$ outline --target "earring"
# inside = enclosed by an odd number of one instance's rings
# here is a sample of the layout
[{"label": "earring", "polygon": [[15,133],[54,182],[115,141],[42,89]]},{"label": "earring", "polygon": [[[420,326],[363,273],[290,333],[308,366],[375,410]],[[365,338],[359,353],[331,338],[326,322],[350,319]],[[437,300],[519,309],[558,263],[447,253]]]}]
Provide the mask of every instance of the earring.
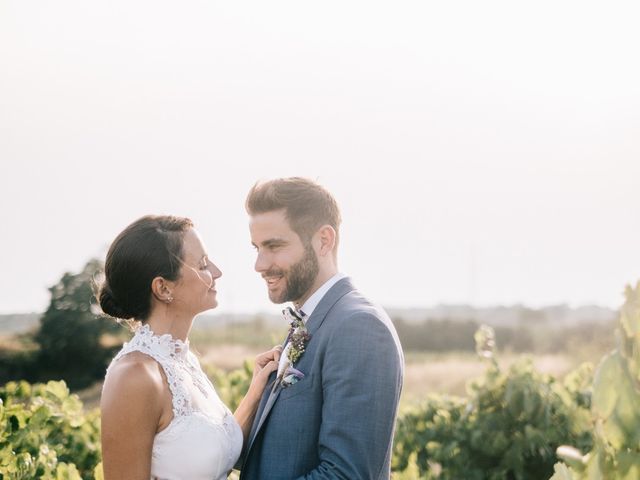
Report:
[{"label": "earring", "polygon": [[171,303],[173,300],[173,298],[170,294],[166,299],[166,303]]}]

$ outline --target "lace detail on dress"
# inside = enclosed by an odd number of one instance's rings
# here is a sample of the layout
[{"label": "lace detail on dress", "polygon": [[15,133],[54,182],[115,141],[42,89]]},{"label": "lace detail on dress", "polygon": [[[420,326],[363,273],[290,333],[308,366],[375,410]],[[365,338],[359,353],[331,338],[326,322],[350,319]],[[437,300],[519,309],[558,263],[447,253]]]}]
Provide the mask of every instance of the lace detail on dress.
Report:
[{"label": "lace detail on dress", "polygon": [[187,369],[195,384],[203,380],[197,378],[199,372],[193,372],[193,367],[187,360],[189,349],[189,343],[178,339],[174,339],[170,334],[155,335],[148,325],[143,325],[137,329],[135,334],[131,341],[124,344],[122,349],[114,359],[113,364],[122,356],[134,351],[139,351],[148,355],[158,362],[164,370],[172,396],[172,402],[174,417],[181,417],[194,412],[187,392],[183,384],[178,367],[189,365]]}]

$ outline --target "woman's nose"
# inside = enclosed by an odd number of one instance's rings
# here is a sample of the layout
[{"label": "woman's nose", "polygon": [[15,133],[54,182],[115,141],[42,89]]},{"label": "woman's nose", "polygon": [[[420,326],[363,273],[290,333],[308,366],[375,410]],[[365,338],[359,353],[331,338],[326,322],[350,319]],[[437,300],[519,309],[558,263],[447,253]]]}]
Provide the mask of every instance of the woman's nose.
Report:
[{"label": "woman's nose", "polygon": [[215,264],[211,264],[211,272],[214,279],[220,278],[222,276],[222,272],[221,271]]}]

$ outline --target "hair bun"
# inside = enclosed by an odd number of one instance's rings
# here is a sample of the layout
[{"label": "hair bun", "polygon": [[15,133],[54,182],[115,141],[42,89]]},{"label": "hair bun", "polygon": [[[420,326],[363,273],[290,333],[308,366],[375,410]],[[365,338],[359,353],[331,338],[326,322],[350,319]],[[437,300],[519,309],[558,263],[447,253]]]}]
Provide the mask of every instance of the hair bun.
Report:
[{"label": "hair bun", "polygon": [[131,319],[136,316],[130,312],[126,311],[117,303],[111,290],[108,284],[105,282],[102,287],[99,294],[99,303],[102,310],[105,314],[118,319]]}]

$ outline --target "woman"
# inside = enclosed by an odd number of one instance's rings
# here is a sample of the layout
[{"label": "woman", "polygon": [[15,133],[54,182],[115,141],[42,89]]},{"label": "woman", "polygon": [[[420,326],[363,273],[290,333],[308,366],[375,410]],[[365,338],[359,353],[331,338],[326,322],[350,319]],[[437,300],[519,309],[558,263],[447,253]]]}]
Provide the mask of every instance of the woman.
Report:
[{"label": "woman", "polygon": [[145,216],[127,227],[113,242],[106,257],[105,278],[98,295],[102,310],[113,318],[140,321],[131,341],[125,344],[108,368],[101,399],[103,468],[105,479],[225,479],[235,463],[248,436],[255,413],[269,374],[276,370],[280,352],[278,347],[257,357],[251,387],[234,414],[222,403],[189,347],[188,335],[196,315],[217,305],[215,283],[222,273],[209,259],[201,240],[189,219],[170,216]]}]

